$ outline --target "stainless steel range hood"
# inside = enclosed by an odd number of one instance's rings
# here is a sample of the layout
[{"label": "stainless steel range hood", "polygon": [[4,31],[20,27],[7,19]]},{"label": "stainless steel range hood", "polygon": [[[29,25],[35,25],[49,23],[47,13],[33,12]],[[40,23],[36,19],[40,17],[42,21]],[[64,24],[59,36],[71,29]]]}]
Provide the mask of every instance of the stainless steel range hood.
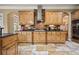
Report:
[{"label": "stainless steel range hood", "polygon": [[37,21],[42,21],[42,5],[38,5],[37,14]]}]

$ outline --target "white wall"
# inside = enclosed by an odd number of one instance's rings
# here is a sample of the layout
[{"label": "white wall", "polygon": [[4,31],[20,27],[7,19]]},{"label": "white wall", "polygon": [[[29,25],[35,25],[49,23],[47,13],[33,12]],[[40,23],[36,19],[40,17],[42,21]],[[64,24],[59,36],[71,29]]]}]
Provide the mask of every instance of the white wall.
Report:
[{"label": "white wall", "polygon": [[[69,4],[71,5],[67,4],[66,5],[60,4],[55,5],[57,4],[52,5],[54,4],[50,5],[42,5],[43,7],[43,9],[79,9],[79,5],[75,5],[71,4]],[[13,5],[0,5],[0,9],[37,9],[37,6],[39,5],[26,5],[28,4],[24,5],[26,4],[20,5],[22,4],[17,5],[15,4]]]},{"label": "white wall", "polygon": [[7,15],[11,12],[15,12],[17,10],[0,10],[0,13],[3,13],[3,22],[4,26],[3,33],[8,33],[7,21],[8,20]]}]

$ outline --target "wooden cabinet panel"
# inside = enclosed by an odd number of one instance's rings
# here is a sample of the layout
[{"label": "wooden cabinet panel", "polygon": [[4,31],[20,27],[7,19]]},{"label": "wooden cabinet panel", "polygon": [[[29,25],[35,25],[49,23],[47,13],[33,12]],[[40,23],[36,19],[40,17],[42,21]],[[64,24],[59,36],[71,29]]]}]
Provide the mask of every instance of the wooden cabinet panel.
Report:
[{"label": "wooden cabinet panel", "polygon": [[48,25],[53,24],[57,25],[62,24],[63,19],[62,18],[62,14],[63,16],[62,12],[57,12],[49,11],[45,11],[45,24]]},{"label": "wooden cabinet panel", "polygon": [[16,44],[9,47],[7,47],[7,46],[2,49],[2,55],[16,55],[17,53],[17,45]]},{"label": "wooden cabinet panel", "polygon": [[23,39],[22,32],[18,32],[18,42],[23,42]]},{"label": "wooden cabinet panel", "polygon": [[58,17],[57,24],[62,24],[63,22],[63,13],[62,12],[58,12]]},{"label": "wooden cabinet panel", "polygon": [[26,42],[32,42],[32,32],[26,32]]},{"label": "wooden cabinet panel", "polygon": [[25,15],[26,17],[26,12],[19,12],[19,14],[20,24],[26,24],[26,20]]},{"label": "wooden cabinet panel", "polygon": [[60,32],[55,32],[55,39],[56,37],[55,41],[57,42],[60,42],[60,38],[61,36]]},{"label": "wooden cabinet panel", "polygon": [[1,37],[0,40],[0,56],[1,54],[1,49],[2,51],[1,44]]},{"label": "wooden cabinet panel", "polygon": [[50,42],[52,42],[52,32],[47,32],[47,40],[48,44]]},{"label": "wooden cabinet panel", "polygon": [[25,24],[32,25],[34,24],[34,12],[32,11],[20,11],[19,14],[20,24],[27,25]]},{"label": "wooden cabinet panel", "polygon": [[65,42],[67,38],[67,32],[61,32],[61,38],[60,42]]},{"label": "wooden cabinet panel", "polygon": [[[1,52],[2,50],[2,55],[13,55],[17,54],[17,35],[13,35],[9,36],[2,38],[2,45],[1,46],[2,48]],[[6,42],[6,43],[5,44],[5,42]]]},{"label": "wooden cabinet panel", "polygon": [[10,36],[3,38],[2,43],[2,47],[3,47],[11,43],[16,41],[17,39],[17,35],[14,35]]},{"label": "wooden cabinet panel", "polygon": [[16,51],[17,53],[16,49],[17,51],[16,46],[17,45],[13,45],[13,46],[9,48],[6,52],[7,52],[7,55],[16,55]]},{"label": "wooden cabinet panel", "polygon": [[47,32],[47,43],[64,43],[67,38],[67,32]]},{"label": "wooden cabinet panel", "polygon": [[52,19],[52,24],[57,24],[58,20],[58,16],[57,12],[53,12],[53,18],[52,16],[53,21]]},{"label": "wooden cabinet panel", "polygon": [[52,40],[51,38],[52,41],[50,42],[56,42],[56,32],[52,32]]},{"label": "wooden cabinet panel", "polygon": [[41,42],[45,43],[46,37],[46,33],[44,32],[39,32],[40,35],[39,36],[40,40],[38,41]]},{"label": "wooden cabinet panel", "polygon": [[34,39],[33,37],[34,43],[39,43],[37,42],[41,43],[45,43],[45,34],[46,36],[45,32],[33,32],[33,35]]},{"label": "wooden cabinet panel", "polygon": [[32,32],[28,32],[30,31],[26,32],[25,31],[23,32],[19,32],[18,35],[18,40],[19,38],[18,42],[32,42]]},{"label": "wooden cabinet panel", "polygon": [[33,32],[33,39],[34,43],[37,42],[39,42],[40,38],[39,37],[39,32]]}]

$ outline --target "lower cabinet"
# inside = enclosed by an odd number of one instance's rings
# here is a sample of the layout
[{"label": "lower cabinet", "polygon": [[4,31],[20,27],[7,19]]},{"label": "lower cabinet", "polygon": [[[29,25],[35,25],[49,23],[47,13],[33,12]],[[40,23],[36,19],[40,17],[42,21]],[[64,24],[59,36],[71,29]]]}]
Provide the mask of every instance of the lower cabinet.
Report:
[{"label": "lower cabinet", "polygon": [[16,55],[17,53],[17,45],[16,44],[10,47],[6,47],[2,49],[2,54],[5,55]]},{"label": "lower cabinet", "polygon": [[21,32],[18,32],[18,42],[32,42],[32,32],[28,31],[27,32],[25,31]]},{"label": "lower cabinet", "polygon": [[18,42],[22,43],[20,42],[30,43],[28,42],[33,43],[65,43],[65,42],[67,38],[67,32],[63,31],[32,31],[34,32],[30,31],[22,31],[24,32],[19,32],[18,35]]},{"label": "lower cabinet", "polygon": [[7,55],[16,55],[16,51],[17,53],[16,49],[17,51],[16,46],[16,45],[14,45],[7,50]]},{"label": "lower cabinet", "polygon": [[47,43],[65,43],[65,42],[67,38],[67,32],[47,32]]},{"label": "lower cabinet", "polygon": [[52,32],[47,32],[47,41],[48,43],[53,42]]},{"label": "lower cabinet", "polygon": [[61,39],[59,38],[61,38],[61,34],[60,33],[62,32],[55,32],[55,42],[60,43]]},{"label": "lower cabinet", "polygon": [[4,55],[16,55],[17,53],[18,48],[17,50],[18,46],[17,45],[17,33],[16,35],[6,36],[8,37],[3,37],[1,43],[2,43],[1,46],[1,54]]},{"label": "lower cabinet", "polygon": [[33,42],[36,43],[45,43],[46,41],[46,33],[44,32],[33,32]]},{"label": "lower cabinet", "polygon": [[60,42],[64,42],[64,44],[67,39],[67,32],[61,32],[61,37],[60,35],[61,39]]},{"label": "lower cabinet", "polygon": [[1,54],[1,37],[0,39],[0,56]]}]

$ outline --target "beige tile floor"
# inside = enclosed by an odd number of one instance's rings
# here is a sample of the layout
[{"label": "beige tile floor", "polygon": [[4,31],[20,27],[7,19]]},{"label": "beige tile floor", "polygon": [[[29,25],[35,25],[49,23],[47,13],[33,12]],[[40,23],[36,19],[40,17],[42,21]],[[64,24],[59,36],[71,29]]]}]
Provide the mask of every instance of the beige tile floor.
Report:
[{"label": "beige tile floor", "polygon": [[68,42],[68,41],[64,44],[46,44],[48,45],[44,44],[33,44],[35,45],[24,43],[25,44],[21,43],[23,44],[20,43],[18,46],[18,54],[21,55],[79,55],[79,44],[74,42]]}]

